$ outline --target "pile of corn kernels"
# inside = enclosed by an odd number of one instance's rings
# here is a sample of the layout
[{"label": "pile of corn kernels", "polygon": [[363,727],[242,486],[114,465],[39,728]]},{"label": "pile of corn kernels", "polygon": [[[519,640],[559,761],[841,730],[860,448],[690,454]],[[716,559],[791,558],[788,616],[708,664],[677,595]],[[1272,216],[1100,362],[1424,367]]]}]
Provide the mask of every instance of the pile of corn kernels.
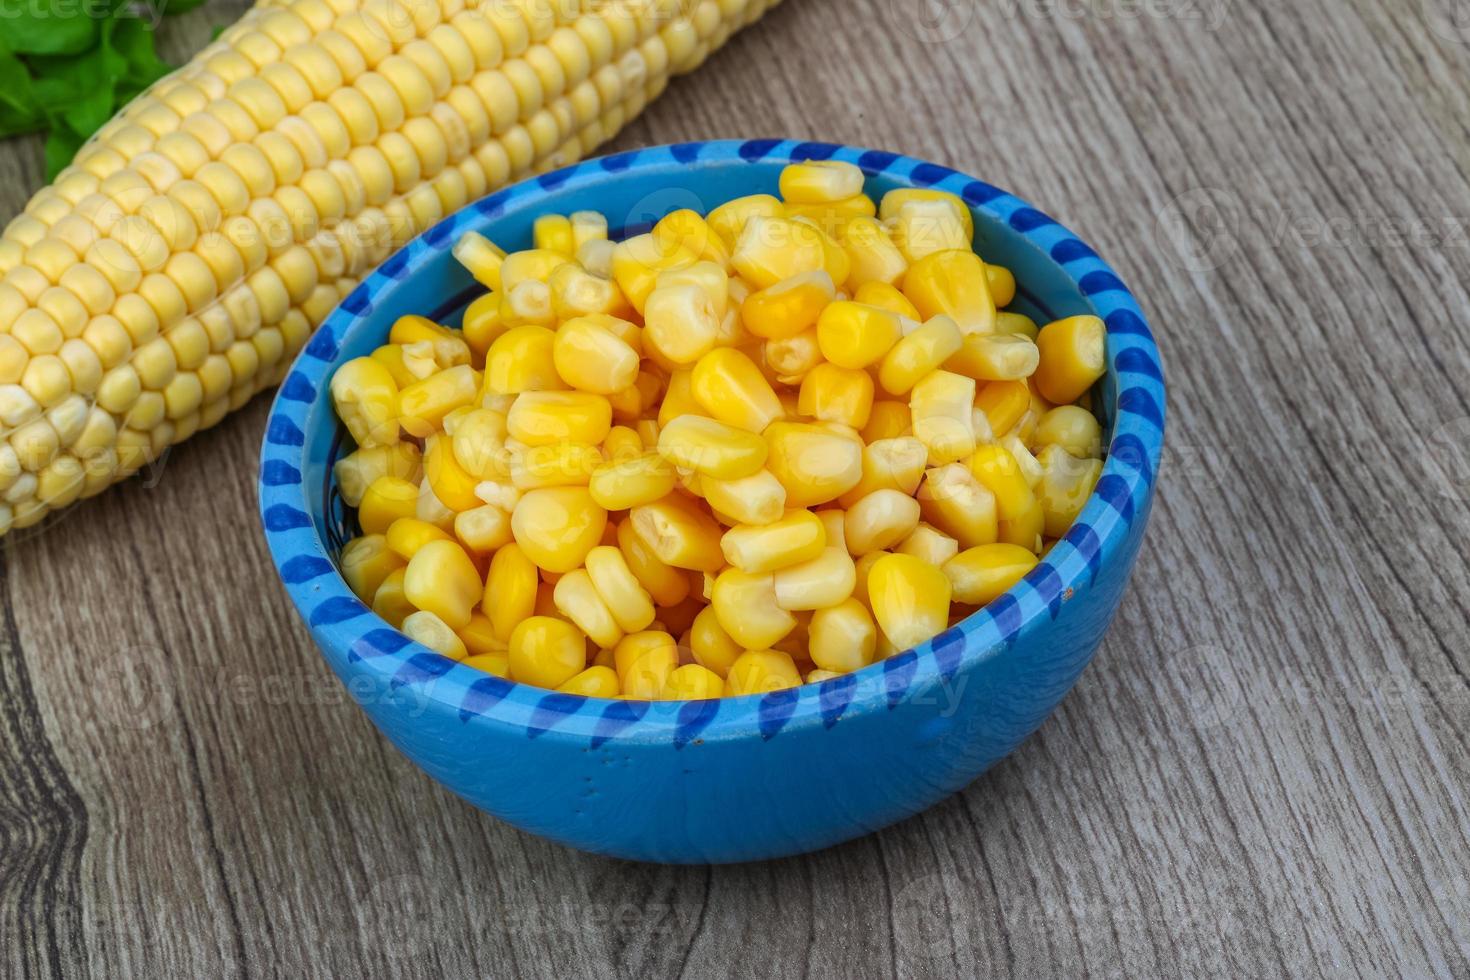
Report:
[{"label": "pile of corn kernels", "polygon": [[340,367],[330,383],[335,408],[359,447],[335,466],[339,487],[364,531],[340,555],[346,582],[380,616],[426,647],[502,678],[586,696],[687,700],[765,692],[832,678],[926,641],[1013,586],[1075,519],[1101,473],[1101,426],[1086,404],[1105,367],[1105,326],[1092,315],[1043,325],[1004,309],[1016,294],[1013,275],[972,252],[972,214],[956,196],[932,190],[895,189],[877,203],[863,194],[863,172],[848,163],[808,161],[784,169],[779,192],[733,199],[703,216],[687,208],[667,215],[648,233],[613,243],[605,217],[592,211],[537,219],[533,248],[509,255],[473,232],[456,244],[455,255],[490,292],[472,303],[457,331],[416,316],[397,321],[385,345]]}]

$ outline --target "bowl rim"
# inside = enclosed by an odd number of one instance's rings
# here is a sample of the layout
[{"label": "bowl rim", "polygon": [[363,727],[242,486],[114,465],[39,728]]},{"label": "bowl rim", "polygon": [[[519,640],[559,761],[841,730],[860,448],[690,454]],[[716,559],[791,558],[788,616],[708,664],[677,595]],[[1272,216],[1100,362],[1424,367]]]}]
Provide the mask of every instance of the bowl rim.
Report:
[{"label": "bowl rim", "polygon": [[[411,241],[366,277],[318,329],[291,367],[272,404],[263,445],[258,491],[262,525],[278,575],[318,645],[339,674],[362,670],[372,678],[370,697],[410,696],[419,709],[476,722],[503,725],[528,736],[591,741],[593,748],[609,740],[684,745],[697,740],[760,737],[816,726],[830,729],[842,719],[894,706],[986,659],[1001,655],[1060,612],[1063,603],[1089,587],[1124,551],[1134,517],[1147,514],[1163,446],[1165,391],[1159,351],[1133,294],[1092,248],[1049,216],[1013,195],[947,167],[885,151],[828,143],[764,139],[702,141],[645,148],[594,158],[523,180],[462,208]],[[307,417],[315,402],[328,397],[328,373],[347,333],[362,326],[377,296],[410,278],[438,252],[448,249],[461,231],[495,219],[511,208],[530,206],[549,191],[604,184],[630,173],[695,166],[711,169],[814,159],[844,160],[902,186],[950,191],[1011,229],[1059,267],[1106,326],[1109,369],[1115,381],[1112,435],[1099,483],[1072,527],[1024,579],[1005,594],[931,640],[850,674],[788,690],[703,701],[656,702],[591,698],[513,683],[450,660],[410,640],[376,615],[350,592],[312,524],[303,475]]]}]

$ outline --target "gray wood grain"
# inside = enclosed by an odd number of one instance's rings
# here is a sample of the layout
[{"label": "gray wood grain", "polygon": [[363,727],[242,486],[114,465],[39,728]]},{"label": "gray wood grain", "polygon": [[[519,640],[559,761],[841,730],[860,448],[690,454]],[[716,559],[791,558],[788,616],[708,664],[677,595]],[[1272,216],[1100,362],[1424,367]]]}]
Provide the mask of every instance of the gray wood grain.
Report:
[{"label": "gray wood grain", "polygon": [[[1470,567],[1470,179],[1470,32],[1452,0],[1246,2],[1242,0],[789,0],[654,104],[613,146],[724,136],[795,135],[897,149],[979,175],[1038,203],[1100,248],[1144,301],[1163,349],[1171,388],[1171,442],[1150,536],[1114,629],[1077,689],[1030,743],[963,793],[890,830],[802,859],[715,869],[647,867],[581,855],[519,833],[469,808],[412,769],[347,702],[283,598],[255,524],[253,487],[266,398],[169,454],[155,481],[131,480],[45,530],[4,540],[0,579],[0,974],[10,976],[438,975],[840,977],[868,971],[906,976],[1470,976]],[[1,144],[0,219],[18,211],[41,176],[38,140]],[[243,8],[218,1],[166,25],[163,48],[179,60]]]}]

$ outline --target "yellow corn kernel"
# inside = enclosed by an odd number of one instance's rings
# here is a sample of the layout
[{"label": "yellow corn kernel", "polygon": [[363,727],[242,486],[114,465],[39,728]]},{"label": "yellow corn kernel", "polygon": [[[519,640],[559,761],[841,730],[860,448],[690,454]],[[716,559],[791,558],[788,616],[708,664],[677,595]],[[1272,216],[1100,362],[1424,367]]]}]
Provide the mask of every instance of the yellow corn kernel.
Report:
[{"label": "yellow corn kernel", "polygon": [[881,200],[878,213],[880,219],[886,222],[896,218],[905,204],[916,201],[934,201],[946,203],[953,212],[956,220],[961,224],[967,239],[973,237],[974,232],[971,213],[961,198],[951,193],[927,188],[899,188],[886,193]]},{"label": "yellow corn kernel", "polygon": [[416,517],[434,525],[447,532],[452,530],[455,513],[438,498],[428,480],[424,479],[420,484],[419,497],[416,503]]},{"label": "yellow corn kernel", "polygon": [[1079,459],[1060,445],[1053,444],[1043,449],[1038,458],[1042,471],[1042,478],[1036,490],[1036,499],[1042,509],[1045,519],[1044,536],[1055,538],[1063,536],[1075,521],[1095,487],[1104,466],[1101,459]]},{"label": "yellow corn kernel", "polygon": [[605,665],[594,665],[580,672],[556,688],[560,692],[580,695],[585,697],[616,698],[620,692],[619,679],[615,669]]},{"label": "yellow corn kernel", "polygon": [[457,661],[462,660],[469,654],[464,643],[459,637],[440,617],[429,611],[417,611],[405,617],[400,627],[401,631],[414,641],[441,655]]},{"label": "yellow corn kernel", "polygon": [[762,345],[763,361],[782,384],[799,384],[806,374],[822,362],[822,354],[816,329],[812,328],[793,337],[768,340]]},{"label": "yellow corn kernel", "polygon": [[851,163],[828,160],[810,160],[791,164],[783,168],[779,177],[779,188],[782,199],[787,203],[818,204],[845,200],[862,193],[864,178],[862,170]]},{"label": "yellow corn kernel", "polygon": [[1039,327],[1030,317],[1019,313],[1003,311],[998,311],[996,319],[996,334],[1002,334],[1022,336],[1034,342],[1039,334]]},{"label": "yellow corn kernel", "polygon": [[831,277],[824,268],[799,274],[750,293],[739,306],[742,324],[753,335],[767,339],[777,339],[795,336],[813,326],[817,321],[824,307],[835,298],[836,289]]},{"label": "yellow corn kernel", "polygon": [[888,310],[908,321],[918,322],[922,319],[917,310],[898,288],[886,282],[873,281],[864,284],[856,289],[853,295],[854,301]]},{"label": "yellow corn kernel", "polygon": [[589,485],[593,499],[608,511],[625,510],[662,499],[673,490],[676,482],[674,467],[658,453],[647,453],[631,458],[606,462],[593,471]]},{"label": "yellow corn kernel", "polygon": [[968,465],[976,480],[995,496],[997,513],[1001,520],[1012,520],[1022,515],[1034,505],[1036,499],[1014,457],[1002,446],[992,444],[978,447],[970,459]]},{"label": "yellow corn kernel", "polygon": [[689,644],[694,660],[699,664],[722,678],[727,675],[730,667],[743,650],[719,624],[717,613],[712,606],[705,606],[697,614],[690,629]]},{"label": "yellow corn kernel", "polygon": [[919,524],[921,513],[920,503],[909,495],[894,489],[879,489],[870,492],[848,508],[845,517],[845,538],[848,550],[855,556],[891,548],[909,536]]},{"label": "yellow corn kernel", "polygon": [[894,553],[908,555],[918,558],[935,567],[939,567],[959,552],[959,545],[957,540],[928,524],[920,522],[909,536],[892,549]]},{"label": "yellow corn kernel", "polygon": [[706,222],[731,251],[747,223],[752,217],[783,217],[785,213],[784,204],[773,195],[757,194],[734,199],[714,208],[706,218]]},{"label": "yellow corn kernel", "polygon": [[928,455],[925,446],[911,435],[879,439],[868,443],[863,450],[862,462],[863,476],[854,487],[842,495],[839,501],[844,507],[851,507],[865,496],[878,490],[887,489],[897,490],[907,496],[913,495],[923,475]]},{"label": "yellow corn kernel", "polygon": [[536,390],[557,390],[565,387],[555,367],[554,350],[554,332],[542,326],[526,325],[509,329],[494,341],[486,355],[485,388],[487,393],[500,395],[513,394]]},{"label": "yellow corn kernel", "polygon": [[[658,409],[657,425],[660,429],[675,418],[687,415],[703,415],[703,409],[695,399],[692,390],[692,369],[681,368],[670,374],[663,400]],[[653,440],[643,437],[646,445],[656,445],[656,435]]]},{"label": "yellow corn kernel", "polygon": [[730,667],[725,684],[725,696],[763,694],[799,686],[802,682],[800,674],[791,656],[784,652],[768,649],[752,649],[741,654]]},{"label": "yellow corn kernel", "polygon": [[922,379],[940,366],[962,347],[963,337],[952,318],[943,315],[932,318],[900,340],[884,357],[879,372],[879,382],[888,393],[895,395],[906,394]]},{"label": "yellow corn kernel", "polygon": [[836,605],[851,596],[856,583],[856,572],[852,557],[842,547],[828,547],[815,557],[800,563],[778,568],[773,575],[773,586],[778,607],[792,611],[820,609]]},{"label": "yellow corn kernel", "polygon": [[556,330],[553,346],[553,360],[557,372],[566,383],[576,389],[601,395],[610,395],[628,388],[636,381],[639,363],[637,350],[592,317],[579,316],[567,320]]},{"label": "yellow corn kernel", "polygon": [[[413,517],[403,517],[392,521],[385,534],[388,547],[406,561],[411,560],[423,546],[433,541],[450,541],[451,537],[446,531],[426,521]],[[415,489],[416,499],[419,492]]]},{"label": "yellow corn kernel", "polygon": [[767,442],[758,435],[714,419],[698,415],[685,415],[670,420],[659,432],[658,452],[677,466],[719,479],[731,480],[752,475],[765,463],[768,452]]},{"label": "yellow corn kernel", "polygon": [[390,573],[404,565],[403,559],[388,547],[385,537],[380,534],[368,534],[348,542],[343,549],[340,561],[342,575],[356,596],[365,603],[370,603],[375,593]]},{"label": "yellow corn kernel", "polygon": [[614,648],[613,658],[623,697],[644,700],[653,700],[658,698],[678,664],[678,650],[673,637],[668,633],[658,629],[626,635]]},{"label": "yellow corn kernel", "polygon": [[1019,516],[1008,520],[1003,519],[998,522],[997,538],[1001,542],[1017,545],[1038,554],[1043,546],[1043,535],[1045,527],[1045,513],[1038,498],[1032,506]]},{"label": "yellow corn kernel", "polygon": [[761,469],[754,474],[735,480],[725,481],[703,476],[699,481],[700,491],[715,512],[743,525],[768,525],[780,519],[785,511],[786,491],[779,481],[769,470]]},{"label": "yellow corn kernel", "polygon": [[975,397],[975,407],[984,413],[990,433],[998,438],[1012,431],[1030,408],[1031,398],[1029,390],[1023,381],[993,381],[981,386]]},{"label": "yellow corn kernel", "polygon": [[951,582],[954,601],[971,605],[983,606],[993,601],[1017,583],[1038,564],[1038,557],[1025,547],[1004,543],[995,543],[967,549],[946,561],[942,569]]},{"label": "yellow corn kernel", "polygon": [[565,216],[545,213],[534,220],[532,233],[534,249],[550,251],[569,257],[575,253],[571,220]]},{"label": "yellow corn kernel", "polygon": [[786,490],[786,506],[793,508],[809,507],[836,499],[856,485],[862,477],[862,442],[854,433],[852,438],[818,424],[779,421],[766,428],[765,438],[770,448],[766,466]]},{"label": "yellow corn kernel", "polygon": [[902,321],[897,315],[888,310],[851,301],[837,301],[827,306],[820,315],[817,326],[817,337],[823,357],[840,367],[862,369],[879,362],[902,339]]},{"label": "yellow corn kernel", "polygon": [[925,319],[944,314],[954,319],[964,335],[995,332],[996,311],[994,302],[989,293],[983,261],[971,251],[964,249],[936,252],[915,263],[905,274],[901,290]]},{"label": "yellow corn kernel", "polygon": [[385,578],[374,594],[371,604],[372,611],[395,628],[399,628],[406,617],[414,612],[415,608],[403,594],[403,583],[406,571],[406,565],[396,569]]},{"label": "yellow corn kernel", "polygon": [[505,442],[507,432],[506,417],[501,413],[487,408],[476,408],[457,417],[451,439],[454,459],[462,470],[480,481],[494,481],[510,477],[509,458]]},{"label": "yellow corn kernel", "polygon": [[875,620],[887,638],[900,650],[912,648],[936,636],[947,627],[951,593],[950,581],[940,569],[910,555],[889,554],[875,562],[868,573],[867,590]]},{"label": "yellow corn kernel", "polygon": [[489,619],[494,633],[502,642],[508,642],[516,625],[533,615],[537,597],[538,569],[517,544],[510,543],[497,550],[490,562],[482,598],[482,608]]},{"label": "yellow corn kernel", "polygon": [[873,662],[876,647],[877,631],[873,618],[866,607],[856,597],[849,597],[840,603],[816,610],[812,616],[808,628],[808,647],[810,659],[820,668],[835,675],[857,670]]},{"label": "yellow corn kernel", "polygon": [[1015,459],[1027,483],[1034,491],[1037,485],[1041,481],[1043,474],[1042,466],[1018,435],[1011,433],[999,440],[999,444],[1007,450]]},{"label": "yellow corn kernel", "polygon": [[870,216],[857,216],[839,224],[836,230],[837,237],[850,262],[848,285],[860,290],[867,285],[875,283],[890,285],[897,283],[908,269],[909,261],[882,225]]},{"label": "yellow corn kernel", "polygon": [[689,594],[689,579],[682,571],[663,562],[640,536],[631,520],[625,520],[617,527],[616,534],[617,545],[630,569],[643,587],[651,595],[658,606],[666,608],[678,605]]},{"label": "yellow corn kernel", "polygon": [[555,688],[565,684],[584,669],[586,661],[585,637],[571,623],[550,616],[532,616],[519,623],[510,635],[508,660],[511,680],[546,688]]},{"label": "yellow corn kernel", "polygon": [[744,649],[761,649],[777,643],[797,626],[797,620],[791,613],[777,605],[773,575],[769,573],[752,575],[735,568],[727,568],[716,577],[711,590],[710,606],[714,609],[720,628]]},{"label": "yellow corn kernel", "polygon": [[597,445],[605,439],[611,427],[611,408],[606,398],[593,393],[576,391],[525,391],[518,395],[506,417],[507,429],[510,436],[529,446],[549,446],[569,442]]},{"label": "yellow corn kernel", "polygon": [[867,425],[873,404],[874,386],[871,375],[863,370],[840,367],[831,363],[822,363],[815,366],[801,382],[797,408],[801,415],[810,416],[820,420],[837,422],[859,430]]},{"label": "yellow corn kernel", "polygon": [[593,473],[606,462],[598,445],[580,442],[560,442],[543,446],[527,446],[513,439],[507,445],[511,484],[518,492],[553,487],[588,487]]},{"label": "yellow corn kernel", "polygon": [[658,286],[647,295],[645,314],[645,334],[646,342],[675,364],[690,365],[714,347],[721,333],[721,319],[708,292],[697,284],[684,282]]},{"label": "yellow corn kernel", "polygon": [[918,495],[923,519],[956,539],[966,548],[996,542],[998,531],[997,507],[994,494],[978,482],[965,464],[955,463],[928,470]]},{"label": "yellow corn kernel", "polygon": [[455,536],[466,549],[477,555],[488,556],[513,540],[509,514],[499,507],[489,504],[483,504],[458,513],[455,518],[454,527]]},{"label": "yellow corn kernel", "polygon": [[397,441],[399,436],[399,391],[392,375],[382,363],[369,357],[359,357],[346,362],[335,371],[329,384],[335,410],[359,446],[387,445]]},{"label": "yellow corn kernel", "polygon": [[479,506],[481,502],[475,492],[479,478],[465,471],[457,462],[450,437],[438,432],[428,438],[424,455],[424,471],[426,480],[433,491],[435,497],[451,510],[456,512],[469,510]]},{"label": "yellow corn kernel", "polygon": [[931,255],[950,250],[968,250],[971,246],[971,236],[966,233],[966,226],[957,216],[954,209],[945,202],[916,200],[904,203],[893,218],[886,222],[895,244],[910,263],[917,263]]},{"label": "yellow corn kernel", "polygon": [[633,428],[623,425],[613,425],[602,445],[604,456],[611,461],[625,461],[643,454],[644,448],[641,438]]},{"label": "yellow corn kernel", "polygon": [[404,347],[400,345],[386,344],[375,349],[369,356],[387,368],[395,383],[400,389],[414,383],[420,379],[417,375],[411,372],[407,366]]},{"label": "yellow corn kernel", "polygon": [[647,299],[656,286],[660,272],[690,266],[700,259],[696,252],[680,247],[665,252],[649,233],[630,238],[616,244],[611,252],[611,272],[622,293],[640,314],[644,313]]},{"label": "yellow corn kernel", "polygon": [[702,356],[689,374],[691,396],[710,418],[752,433],[760,433],[772,422],[784,416],[781,404],[770,384],[753,361],[743,353],[731,348],[716,348]]},{"label": "yellow corn kernel", "polygon": [[572,245],[574,252],[588,242],[607,241],[609,232],[607,218],[601,212],[584,210],[571,213],[568,217],[572,236]]},{"label": "yellow corn kernel", "polygon": [[723,566],[724,560],[720,547],[721,530],[716,522],[696,506],[676,493],[655,502],[634,507],[628,515],[637,535],[659,561],[666,565],[697,571],[716,571]]},{"label": "yellow corn kernel", "polygon": [[708,225],[705,218],[692,209],[684,208],[670,212],[658,221],[649,234],[663,252],[668,253],[682,250],[696,255],[700,261],[716,265],[723,271],[729,264],[729,250],[722,239]]},{"label": "yellow corn kernel", "polygon": [[420,438],[427,436],[442,426],[443,417],[450,411],[473,402],[478,394],[479,383],[473,368],[466,364],[443,370],[405,388],[400,392],[398,400],[399,420],[405,431]]},{"label": "yellow corn kernel", "polygon": [[611,279],[592,274],[579,265],[569,263],[558,268],[551,276],[548,287],[553,315],[559,321],[581,316],[598,315],[610,315],[627,311],[628,307],[617,286]]},{"label": "yellow corn kernel", "polygon": [[539,568],[558,573],[565,573],[582,565],[588,552],[600,542],[607,520],[607,511],[599,506],[586,487],[563,486],[534,489],[524,494],[516,505],[512,515],[512,531],[516,542],[528,558]]},{"label": "yellow corn kernel", "polygon": [[823,253],[823,267],[837,288],[842,289],[847,283],[851,270],[851,260],[845,250],[823,229],[819,223],[805,216],[793,216],[793,223],[807,225],[815,232],[821,245]]},{"label": "yellow corn kernel", "polygon": [[637,580],[619,549],[613,546],[602,545],[589,551],[585,567],[587,575],[619,627],[625,632],[636,632],[647,628],[656,615],[652,599]]},{"label": "yellow corn kernel", "polygon": [[1106,326],[1097,316],[1083,315],[1059,320],[1042,327],[1036,341],[1039,351],[1039,363],[1034,376],[1037,389],[1042,396],[1054,404],[1066,404],[1076,401],[1106,372]]},{"label": "yellow corn kernel", "polygon": [[782,217],[767,217],[753,214],[746,222],[731,254],[731,262],[738,274],[759,291],[794,276],[827,268],[827,257],[821,232],[815,226]]},{"label": "yellow corn kernel", "polygon": [[563,575],[556,581],[553,592],[556,608],[601,648],[613,647],[622,637],[624,632],[594,585],[586,569],[578,568]]},{"label": "yellow corn kernel", "polygon": [[499,319],[507,327],[527,325],[537,325],[549,328],[554,325],[556,317],[550,286],[538,280],[528,279],[520,282],[500,294]]},{"label": "yellow corn kernel", "polygon": [[909,435],[911,431],[911,414],[908,404],[904,402],[875,399],[868,422],[861,430],[862,439],[869,443]]},{"label": "yellow corn kernel", "polygon": [[470,348],[459,333],[421,316],[408,315],[397,319],[390,331],[389,340],[390,344],[405,345],[421,342],[428,342],[433,349],[435,362],[444,368],[470,363]]},{"label": "yellow corn kernel", "polygon": [[471,301],[462,318],[462,336],[472,352],[474,364],[483,365],[491,345],[509,328],[499,318],[499,295],[490,293]]},{"label": "yellow corn kernel", "polygon": [[973,379],[941,370],[931,372],[914,385],[909,401],[913,434],[928,449],[930,464],[944,464],[967,457],[974,451],[976,436],[972,413],[977,385]]},{"label": "yellow corn kernel", "polygon": [[814,513],[822,523],[826,534],[826,547],[838,547],[846,549],[845,514],[843,510],[835,508],[827,508]]},{"label": "yellow corn kernel", "polygon": [[506,253],[482,235],[471,231],[463,234],[456,242],[452,249],[453,257],[469,271],[476,280],[492,290],[501,290],[501,269],[506,257]]},{"label": "yellow corn kernel", "polygon": [[777,521],[763,525],[738,525],[725,532],[721,540],[721,548],[727,562],[741,570],[753,575],[794,565],[820,556],[827,543],[824,524],[816,515],[807,510],[793,510]]},{"label": "yellow corn kernel", "polygon": [[875,203],[865,195],[859,194],[841,200],[818,203],[803,203],[785,202],[786,216],[807,220],[814,224],[830,237],[838,236],[848,222],[856,218],[874,218],[877,210]]},{"label": "yellow corn kernel", "polygon": [[393,522],[401,518],[410,518],[414,516],[419,489],[416,484],[398,477],[386,475],[373,481],[365,492],[358,507],[358,520],[365,534],[384,534]]},{"label": "yellow corn kernel", "polygon": [[508,650],[508,644],[495,635],[492,624],[488,617],[479,611],[474,611],[469,624],[455,633],[465,645],[468,655],[479,656],[494,654],[505,656]]},{"label": "yellow corn kernel", "polygon": [[553,251],[533,248],[508,254],[501,264],[500,273],[501,286],[492,288],[503,294],[508,293],[521,283],[530,282],[548,283],[553,273],[561,266],[571,261],[570,256]]},{"label": "yellow corn kernel", "polygon": [[724,693],[724,681],[721,676],[698,664],[686,664],[675,669],[670,675],[665,687],[658,697],[662,700],[705,700],[721,698]]},{"label": "yellow corn kernel", "polygon": [[1085,409],[1071,405],[1061,405],[1051,409],[1042,415],[1031,438],[1031,444],[1042,449],[1051,446],[1058,446],[1073,456],[1080,458],[1098,458],[1101,453],[1101,425],[1093,414]]},{"label": "yellow corn kernel", "polygon": [[452,629],[460,629],[469,623],[471,613],[482,597],[483,585],[473,561],[458,543],[448,540],[432,540],[420,546],[409,561],[404,583],[404,595],[417,607],[434,613]]},{"label": "yellow corn kernel", "polygon": [[1028,377],[1035,372],[1039,362],[1039,351],[1035,343],[1023,335],[998,332],[993,334],[971,334],[963,338],[962,347],[944,363],[944,369],[982,381],[1019,380]]},{"label": "yellow corn kernel", "polygon": [[986,263],[986,270],[988,287],[997,308],[1003,308],[1008,305],[1014,300],[1017,290],[1017,284],[1014,275],[1009,269],[1002,266]]}]

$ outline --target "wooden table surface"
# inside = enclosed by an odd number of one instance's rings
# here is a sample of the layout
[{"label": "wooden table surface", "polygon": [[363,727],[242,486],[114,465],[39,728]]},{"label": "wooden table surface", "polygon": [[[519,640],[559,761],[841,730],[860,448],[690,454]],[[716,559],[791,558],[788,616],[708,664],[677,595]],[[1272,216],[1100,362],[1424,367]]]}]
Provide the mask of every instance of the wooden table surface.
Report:
[{"label": "wooden table surface", "polygon": [[[707,137],[790,135],[902,150],[983,177],[1043,206],[1106,254],[1149,311],[1171,384],[1169,445],[1151,530],[1115,627],[1075,691],[1029,743],[962,793],[894,828],[815,855],[748,866],[670,869],[586,856],[525,835],[474,810],[412,768],[344,697],[279,587],[256,522],[254,484],[267,397],[168,455],[152,481],[129,481],[41,532],[4,539],[0,585],[0,976],[446,976],[987,976],[1470,976],[1470,569],[1470,297],[1470,16],[1457,0],[790,0],[665,95],[616,139],[616,148]],[[38,141],[1,144],[0,219],[9,219],[40,180]],[[164,49],[179,61],[240,10],[217,2],[165,25]]]}]

